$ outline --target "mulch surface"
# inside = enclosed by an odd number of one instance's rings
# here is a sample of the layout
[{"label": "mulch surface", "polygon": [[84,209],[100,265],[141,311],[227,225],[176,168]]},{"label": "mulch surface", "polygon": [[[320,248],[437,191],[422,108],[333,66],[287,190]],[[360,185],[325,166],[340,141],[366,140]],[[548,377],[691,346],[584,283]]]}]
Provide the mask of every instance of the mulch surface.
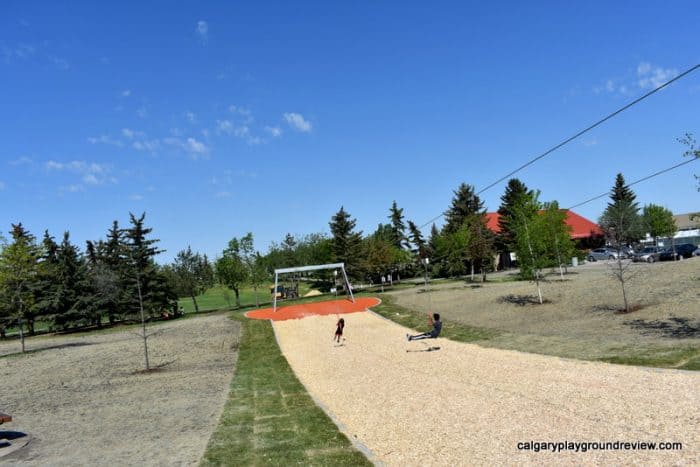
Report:
[{"label": "mulch surface", "polygon": [[253,319],[267,319],[275,321],[280,321],[292,319],[300,319],[306,317],[313,316],[343,314],[361,312],[365,311],[369,308],[377,305],[381,302],[378,298],[370,297],[361,297],[355,299],[355,303],[346,299],[307,303],[281,307],[278,307],[276,312],[271,308],[262,309],[251,311],[246,313],[247,317]]}]

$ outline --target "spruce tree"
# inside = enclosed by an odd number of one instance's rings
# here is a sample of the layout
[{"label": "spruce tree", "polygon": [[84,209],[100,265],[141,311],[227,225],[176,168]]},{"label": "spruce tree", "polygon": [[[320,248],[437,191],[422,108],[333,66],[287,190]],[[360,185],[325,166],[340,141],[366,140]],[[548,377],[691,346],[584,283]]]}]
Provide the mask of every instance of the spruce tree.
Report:
[{"label": "spruce tree", "polygon": [[[37,319],[54,322],[58,308],[57,293],[59,281],[57,268],[59,247],[53,238],[46,229],[42,242],[41,249],[41,255],[38,263],[36,280],[33,289],[33,293],[35,300],[33,307],[33,313]],[[34,334],[33,325],[30,325],[30,334]]]},{"label": "spruce tree", "polygon": [[408,220],[408,225],[410,240],[414,247],[413,251],[421,260],[427,256],[427,244],[420,230],[413,221]]},{"label": "spruce tree", "polygon": [[356,220],[352,219],[350,214],[341,206],[340,210],[333,216],[329,224],[332,235],[333,242],[332,247],[333,257],[335,262],[344,262],[347,272],[355,277],[360,272],[361,256],[361,232],[355,232]]},{"label": "spruce tree", "polygon": [[388,217],[391,223],[392,243],[395,247],[400,249],[406,246],[407,240],[405,232],[406,227],[403,221],[404,217],[403,212],[403,208],[398,208],[396,201],[394,200],[390,209],[390,214]]},{"label": "spruce tree", "polygon": [[496,239],[496,247],[499,252],[506,253],[514,251],[515,239],[513,224],[514,220],[514,211],[519,199],[532,193],[523,182],[516,178],[509,180],[504,193],[501,197],[501,204],[498,210],[499,218],[498,222],[500,231]]},{"label": "spruce tree", "polygon": [[81,312],[85,310],[80,307],[79,299],[82,294],[81,286],[84,286],[84,265],[76,246],[70,242],[69,233],[65,232],[57,253],[56,272],[57,283],[56,296],[57,308],[54,323],[59,326],[65,328],[90,324],[90,319]]},{"label": "spruce tree", "polygon": [[615,183],[611,191],[611,196],[610,194],[611,201],[607,206],[611,206],[619,202],[624,201],[636,206],[635,200],[637,195],[626,185],[623,175],[619,172],[616,177]]},{"label": "spruce tree", "polygon": [[484,212],[483,202],[475,192],[475,187],[462,183],[454,193],[451,205],[445,213],[446,224],[443,228],[443,233],[453,233],[460,229],[468,216]]}]

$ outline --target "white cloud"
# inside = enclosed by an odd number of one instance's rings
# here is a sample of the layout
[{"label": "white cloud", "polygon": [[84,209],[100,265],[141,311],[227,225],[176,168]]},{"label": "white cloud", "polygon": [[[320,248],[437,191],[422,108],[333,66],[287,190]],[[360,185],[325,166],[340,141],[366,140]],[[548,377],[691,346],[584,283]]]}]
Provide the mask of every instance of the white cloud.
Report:
[{"label": "white cloud", "polygon": [[146,107],[145,106],[141,106],[136,112],[139,117],[142,118],[146,118],[148,115],[148,111]]},{"label": "white cloud", "polygon": [[132,91],[130,89],[126,89],[121,92],[121,96],[124,97],[129,97],[131,95]]},{"label": "white cloud", "polygon": [[133,139],[139,137],[144,137],[145,133],[127,128],[122,128],[121,133],[125,138],[129,139]]},{"label": "white cloud", "polygon": [[202,42],[206,42],[208,38],[208,24],[207,22],[203,20],[198,20],[196,28],[196,32],[199,36],[202,41]]},{"label": "white cloud", "polygon": [[[117,183],[117,179],[109,176],[110,169],[106,166],[101,164],[75,160],[65,163],[50,160],[45,163],[45,168],[49,171],[64,171],[74,173],[79,175],[83,183],[90,185],[102,185],[108,181],[115,184]],[[80,184],[60,188],[64,191],[68,191],[72,192],[79,191],[84,191],[85,186]]]},{"label": "white cloud", "polygon": [[140,151],[145,151],[153,153],[157,151],[160,146],[160,142],[158,139],[151,140],[134,141],[131,147]]},{"label": "white cloud", "polygon": [[23,156],[19,158],[8,162],[9,164],[14,166],[25,165],[29,165],[33,163],[33,161],[30,157]]},{"label": "white cloud", "polygon": [[92,144],[102,144],[111,145],[119,147],[123,146],[122,142],[111,137],[106,135],[101,135],[98,137],[90,137],[86,140]]},{"label": "white cloud", "polygon": [[189,137],[185,140],[175,137],[169,137],[162,140],[167,144],[173,146],[178,147],[191,155],[195,159],[208,155],[210,148],[206,144],[191,137]]},{"label": "white cloud", "polygon": [[2,181],[0,181],[0,190],[4,190],[6,186],[6,184]]},{"label": "white cloud", "polygon": [[207,146],[202,142],[195,139],[195,138],[190,137],[186,139],[186,144],[185,146],[187,151],[199,154],[206,154],[209,150]]},{"label": "white cloud", "polygon": [[282,133],[282,130],[278,127],[274,126],[276,127],[265,126],[265,131],[275,138],[280,137]]},{"label": "white cloud", "polygon": [[71,184],[73,185],[63,186],[58,189],[61,191],[65,191],[73,193],[85,191],[85,187],[79,184]]},{"label": "white cloud", "polygon": [[24,44],[19,44],[12,46],[2,45],[1,52],[7,62],[14,58],[25,59],[35,54],[36,48],[32,45]]},{"label": "white cloud", "polygon": [[143,196],[139,194],[134,194],[129,196],[129,199],[133,201],[138,201],[143,200]]},{"label": "white cloud", "polygon": [[53,62],[56,67],[62,70],[66,70],[70,68],[70,65],[68,61],[62,58],[55,57],[51,57],[51,61]]},{"label": "white cloud", "polygon": [[232,193],[228,191],[219,191],[221,192],[217,192],[215,196],[218,198],[230,198],[232,195]]},{"label": "white cloud", "polygon": [[312,130],[312,126],[311,122],[307,121],[301,114],[295,113],[284,113],[283,115],[290,127],[298,131],[303,132],[309,132]]},{"label": "white cloud", "polygon": [[193,124],[197,122],[196,114],[190,111],[186,111],[184,114],[184,115],[189,122]]},{"label": "white cloud", "polygon": [[61,170],[64,168],[64,164],[51,160],[49,160],[45,165],[48,171],[49,170]]},{"label": "white cloud", "polygon": [[82,179],[83,181],[84,182],[90,185],[96,185],[100,184],[100,182],[97,177],[93,174],[89,173],[89,174],[84,175]]},{"label": "white cloud", "polygon": [[666,69],[659,67],[655,67],[651,64],[647,62],[641,62],[637,68],[638,84],[641,89],[655,89],[671,79],[678,74],[678,70],[670,68]]},{"label": "white cloud", "polygon": [[234,130],[234,126],[232,122],[228,120],[218,120],[216,121],[217,125],[217,131],[229,134],[233,134]]}]

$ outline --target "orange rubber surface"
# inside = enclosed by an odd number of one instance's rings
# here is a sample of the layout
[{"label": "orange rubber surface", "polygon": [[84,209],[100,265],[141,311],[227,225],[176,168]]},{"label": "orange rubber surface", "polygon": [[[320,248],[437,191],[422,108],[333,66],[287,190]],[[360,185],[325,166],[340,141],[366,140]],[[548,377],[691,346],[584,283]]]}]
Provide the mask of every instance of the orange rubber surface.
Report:
[{"label": "orange rubber surface", "polygon": [[350,313],[366,311],[370,307],[378,305],[381,301],[377,298],[369,297],[356,298],[354,303],[347,299],[334,300],[328,301],[307,303],[287,306],[278,307],[276,312],[271,308],[250,311],[245,314],[248,318],[255,319],[268,319],[276,321],[305,318],[303,317],[318,315],[328,315]]}]

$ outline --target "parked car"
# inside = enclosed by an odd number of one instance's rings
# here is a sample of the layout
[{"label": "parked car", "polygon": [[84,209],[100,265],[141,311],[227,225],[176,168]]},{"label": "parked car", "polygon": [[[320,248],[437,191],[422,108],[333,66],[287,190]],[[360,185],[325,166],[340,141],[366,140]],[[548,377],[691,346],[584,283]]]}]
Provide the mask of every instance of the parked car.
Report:
[{"label": "parked car", "polygon": [[652,263],[659,260],[660,253],[664,251],[664,247],[649,246],[644,248],[640,251],[636,253],[631,257],[634,262],[647,262]]},{"label": "parked car", "polygon": [[[618,250],[610,247],[604,247],[591,250],[588,254],[587,259],[592,262],[599,260],[614,260],[618,258]],[[628,256],[624,252],[620,252],[620,257],[624,259]]]},{"label": "parked car", "polygon": [[693,244],[680,244],[668,248],[660,254],[660,260],[664,261],[669,260],[674,260],[680,257],[685,258],[690,258],[693,254],[697,247]]}]

